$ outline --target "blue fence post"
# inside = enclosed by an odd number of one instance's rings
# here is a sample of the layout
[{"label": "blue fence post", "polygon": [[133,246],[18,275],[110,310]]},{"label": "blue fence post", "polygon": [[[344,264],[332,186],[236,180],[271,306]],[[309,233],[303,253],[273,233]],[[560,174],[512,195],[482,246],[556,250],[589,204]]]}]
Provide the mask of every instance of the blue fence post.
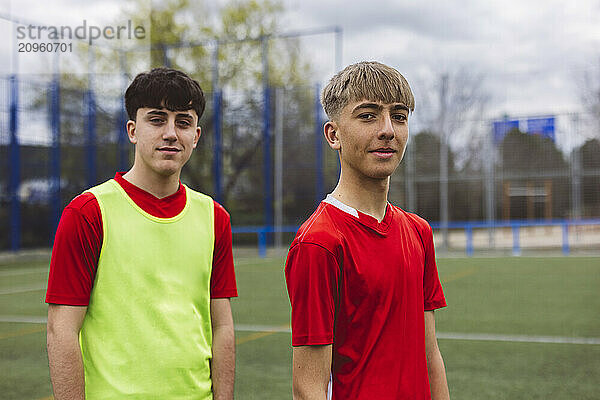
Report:
[{"label": "blue fence post", "polygon": [[262,230],[257,233],[258,237],[258,244],[259,256],[262,258],[266,257],[266,230]]},{"label": "blue fence post", "polygon": [[213,104],[214,114],[213,118],[214,130],[214,140],[213,163],[213,169],[214,189],[215,199],[218,203],[223,204],[222,181],[222,129],[221,118],[222,96],[222,91],[216,88],[213,88]]},{"label": "blue fence post", "polygon": [[472,226],[470,225],[466,225],[465,227],[466,241],[466,255],[470,257],[471,256],[473,255],[473,235]]},{"label": "blue fence post", "polygon": [[21,243],[21,213],[19,193],[20,181],[20,151],[18,137],[18,81],[16,75],[10,77],[10,109],[9,113],[10,147],[10,160],[9,164],[10,172],[9,182],[10,210],[10,247],[12,251],[16,251],[20,249]]},{"label": "blue fence post", "polygon": [[512,224],[513,242],[512,256],[517,256],[521,255],[520,243],[519,234],[520,226],[516,224]]},{"label": "blue fence post", "polygon": [[120,100],[121,106],[117,123],[116,131],[117,133],[117,141],[118,151],[117,149],[118,156],[117,163],[119,171],[124,171],[128,169],[129,163],[128,155],[129,155],[127,131],[126,125],[128,120],[128,118],[126,114],[124,97],[122,96]]},{"label": "blue fence post", "polygon": [[268,53],[268,42],[269,38],[263,35],[262,40],[263,98],[263,168],[264,190],[264,223],[265,227],[273,227],[273,195],[271,149],[270,120],[271,109],[270,104],[270,99]]},{"label": "blue fence post", "polygon": [[60,150],[60,79],[58,74],[56,74],[51,85],[51,97],[50,107],[52,138],[51,161],[50,171],[51,170],[52,193],[51,206],[51,218],[52,236],[50,242],[53,242],[54,233],[57,229],[60,217],[61,207],[60,181],[61,177]]},{"label": "blue fence post", "polygon": [[88,89],[86,97],[86,128],[87,134],[86,153],[87,169],[86,167],[87,177],[87,187],[93,187],[97,182],[97,172],[96,139],[96,110],[93,89]]},{"label": "blue fence post", "polygon": [[218,203],[223,204],[222,181],[222,92],[219,88],[219,41],[215,40],[213,43],[212,62],[212,89],[213,111],[214,138],[213,161],[213,182],[215,198]]},{"label": "blue fence post", "polygon": [[320,93],[320,84],[315,84],[315,105],[314,109],[315,119],[315,145],[316,171],[315,204],[319,204],[324,198],[324,184],[323,161],[322,128]]},{"label": "blue fence post", "polygon": [[565,220],[562,225],[562,251],[564,255],[569,255],[570,251],[569,240],[569,223]]},{"label": "blue fence post", "polygon": [[[124,171],[128,169],[129,165],[129,142],[127,134],[127,129],[126,125],[129,119],[126,111],[124,95],[120,96],[120,105],[121,105],[116,129],[117,135],[117,144],[118,148],[117,153],[117,166],[119,171]],[[122,92],[123,94],[128,86],[129,79],[127,75],[127,53],[123,50],[119,50],[119,57],[122,85]]]},{"label": "blue fence post", "polygon": [[266,86],[264,89],[264,102],[263,125],[263,155],[264,159],[263,161],[264,195],[264,204],[265,214],[264,223],[267,228],[273,225],[273,205],[272,182],[271,175],[272,171],[271,150],[270,123],[270,89]]}]

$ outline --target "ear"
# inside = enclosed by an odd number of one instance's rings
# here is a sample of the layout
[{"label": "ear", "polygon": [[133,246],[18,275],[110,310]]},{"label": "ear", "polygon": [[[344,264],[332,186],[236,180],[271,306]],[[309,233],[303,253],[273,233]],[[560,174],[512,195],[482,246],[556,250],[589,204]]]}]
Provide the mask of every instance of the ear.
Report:
[{"label": "ear", "polygon": [[330,120],[324,124],[324,135],[330,147],[334,150],[340,150],[341,146],[339,136],[338,126],[335,122]]},{"label": "ear", "polygon": [[136,122],[132,120],[129,120],[126,125],[127,134],[130,142],[134,144],[138,143],[137,142],[136,129]]},{"label": "ear", "polygon": [[194,138],[193,144],[193,148],[196,148],[198,142],[201,135],[201,129],[198,125],[198,127],[196,127],[196,134]]}]

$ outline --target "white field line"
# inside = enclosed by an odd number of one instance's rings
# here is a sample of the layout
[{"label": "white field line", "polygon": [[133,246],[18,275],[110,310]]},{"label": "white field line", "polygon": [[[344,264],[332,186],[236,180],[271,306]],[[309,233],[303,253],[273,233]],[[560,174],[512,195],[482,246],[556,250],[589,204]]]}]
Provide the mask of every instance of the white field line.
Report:
[{"label": "white field line", "polygon": [[38,267],[34,268],[26,268],[16,269],[4,271],[0,271],[0,277],[15,276],[30,274],[39,273],[47,273],[48,271],[48,267]]},{"label": "white field line", "polygon": [[45,283],[40,283],[33,285],[20,286],[7,289],[0,289],[0,295],[15,294],[35,291],[46,290],[46,283],[44,282]]},{"label": "white field line", "polygon": [[600,345],[600,338],[568,337],[546,336],[518,335],[495,334],[467,333],[454,333],[436,332],[437,339],[471,340],[469,341],[491,341],[512,342],[535,343],[571,344],[591,344]]},{"label": "white field line", "polygon": [[4,315],[0,315],[0,322],[19,323],[47,324],[47,316],[40,317],[34,316],[18,316]]},{"label": "white field line", "polygon": [[287,333],[291,333],[291,328],[284,326],[258,325],[236,324],[235,329],[236,331],[257,332],[270,332]]},{"label": "white field line", "polygon": [[[562,344],[577,344],[600,345],[600,338],[569,337],[549,336],[516,335],[494,334],[470,333],[460,333],[438,332],[437,339],[463,340],[472,341],[493,341],[508,342],[539,343]],[[260,332],[291,333],[290,327],[266,325],[258,325],[238,324],[234,327],[236,331],[251,332]],[[0,322],[26,323],[45,324],[47,320],[46,317],[18,316],[0,315]]]},{"label": "white field line", "polygon": [[[468,340],[473,341],[495,341],[516,342],[539,343],[574,344],[600,344],[600,338],[561,337],[551,336],[510,335],[491,334],[449,333],[439,332],[435,335],[440,339]],[[291,333],[290,328],[286,328],[279,326],[255,325],[246,325],[240,324],[235,327],[235,331],[266,332],[272,332]]]}]

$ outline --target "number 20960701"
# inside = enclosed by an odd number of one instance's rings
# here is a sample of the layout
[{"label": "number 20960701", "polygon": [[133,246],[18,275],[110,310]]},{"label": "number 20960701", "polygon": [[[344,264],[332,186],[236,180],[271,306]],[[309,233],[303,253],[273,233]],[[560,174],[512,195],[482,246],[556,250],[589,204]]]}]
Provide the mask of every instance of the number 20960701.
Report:
[{"label": "number 20960701", "polygon": [[35,53],[39,52],[41,53],[64,52],[72,52],[72,43],[40,42],[42,43],[34,42],[18,42],[18,52],[23,53]]}]

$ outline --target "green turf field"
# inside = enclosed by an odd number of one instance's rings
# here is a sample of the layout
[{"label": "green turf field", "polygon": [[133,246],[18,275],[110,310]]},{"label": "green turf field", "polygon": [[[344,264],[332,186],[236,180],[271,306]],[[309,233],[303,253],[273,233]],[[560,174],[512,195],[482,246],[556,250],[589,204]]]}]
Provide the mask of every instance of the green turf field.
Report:
[{"label": "green turf field", "polygon": [[[438,265],[449,307],[436,313],[436,325],[441,337],[439,343],[445,360],[452,399],[479,399],[600,399],[598,384],[600,378],[600,258],[523,258],[464,258],[438,259]],[[236,399],[291,399],[291,351],[289,334],[285,330],[289,323],[289,307],[283,277],[283,258],[268,258],[236,257],[236,269],[240,298],[233,301],[234,318],[238,327]],[[44,262],[0,264],[0,398],[34,400],[51,398],[46,356],[44,324],[34,322],[45,316],[46,308],[43,299],[48,263]],[[284,332],[265,332],[266,327]],[[581,344],[582,338],[591,343]]]}]

